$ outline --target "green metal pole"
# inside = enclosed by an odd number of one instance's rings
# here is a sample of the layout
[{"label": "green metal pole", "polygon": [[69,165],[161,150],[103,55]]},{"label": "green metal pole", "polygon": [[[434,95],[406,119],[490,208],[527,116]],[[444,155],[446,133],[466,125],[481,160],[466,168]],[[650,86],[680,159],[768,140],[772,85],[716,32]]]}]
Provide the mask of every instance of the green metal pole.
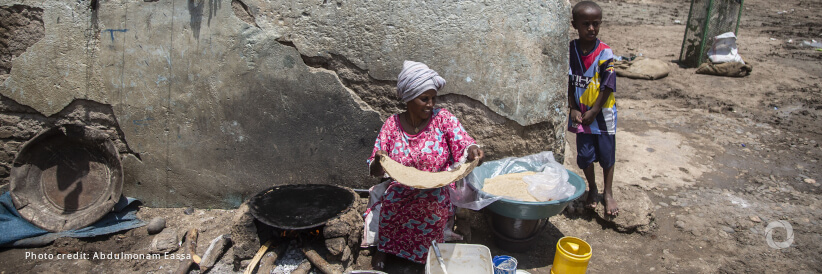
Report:
[{"label": "green metal pole", "polygon": [[685,30],[681,49],[680,54],[679,61],[684,63],[683,57],[685,54],[685,46],[687,42],[688,32],[689,34],[689,28],[691,20],[691,17],[693,13],[693,9],[694,3],[697,0],[691,0],[691,3],[687,20],[685,23]]},{"label": "green metal pole", "polygon": [[710,29],[710,20],[713,10],[713,0],[709,0],[708,11],[705,19],[702,38],[699,51],[699,54],[696,66],[700,66],[704,59],[705,47],[707,41],[707,37]]}]

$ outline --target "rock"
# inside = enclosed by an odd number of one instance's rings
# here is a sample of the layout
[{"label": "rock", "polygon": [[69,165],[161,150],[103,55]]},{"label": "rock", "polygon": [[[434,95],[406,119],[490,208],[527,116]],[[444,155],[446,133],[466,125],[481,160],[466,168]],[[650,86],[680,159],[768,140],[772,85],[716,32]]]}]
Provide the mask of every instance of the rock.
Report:
[{"label": "rock", "polygon": [[21,145],[21,143],[20,142],[12,141],[8,141],[3,145],[3,149],[7,152],[12,153],[16,153],[19,149]]},{"label": "rock", "polygon": [[189,215],[193,214],[194,210],[194,208],[193,207],[189,207],[184,210],[184,214]]},{"label": "rock", "polygon": [[155,234],[159,233],[164,229],[166,224],[166,220],[164,218],[160,217],[156,217],[151,220],[147,226],[148,235],[149,234]]},{"label": "rock", "polygon": [[350,247],[346,246],[345,247],[343,251],[341,259],[343,262],[347,262],[351,263],[352,261],[352,251]]},{"label": "rock", "polygon": [[805,182],[809,184],[816,184],[816,181],[814,179],[810,178],[805,178],[804,181]]},{"label": "rock", "polygon": [[683,220],[679,220],[675,222],[675,227],[682,229],[685,229],[685,222],[681,221]]},{"label": "rock", "polygon": [[326,239],[325,242],[327,248],[332,255],[338,255],[342,253],[343,253],[344,248],[346,248],[346,239],[342,237],[338,237],[336,238]]},{"label": "rock", "polygon": [[260,240],[257,234],[257,230],[254,222],[255,218],[251,215],[249,207],[247,203],[243,203],[235,212],[235,215],[232,221],[231,236],[233,243],[232,247],[234,255],[235,262],[245,260],[253,257],[261,245]]},{"label": "rock", "polygon": [[603,220],[614,224],[617,231],[624,232],[647,232],[650,228],[651,222],[654,218],[653,210],[653,204],[651,200],[644,190],[637,186],[618,186],[613,189],[614,193],[614,197],[617,201],[619,208],[619,214],[615,217],[605,216],[605,206],[597,206],[595,211],[598,217]]},{"label": "rock", "polygon": [[0,151],[0,163],[11,163],[14,157],[12,154]]},{"label": "rock", "polygon": [[661,202],[660,201],[659,205],[665,207],[669,206],[668,205],[667,203]]},{"label": "rock", "polygon": [[753,215],[749,217],[751,221],[756,222],[754,223],[759,223],[763,221],[757,216],[753,216]]},{"label": "rock", "polygon": [[149,248],[150,253],[160,254],[176,252],[179,247],[178,245],[179,239],[176,230],[172,229],[168,229],[154,236],[154,237]]},{"label": "rock", "polygon": [[323,231],[323,235],[326,239],[347,236],[352,233],[355,229],[360,229],[362,226],[362,219],[355,209],[352,208],[338,217],[332,219],[327,222],[325,227]]},{"label": "rock", "polygon": [[241,267],[238,269],[246,269],[251,262],[251,259],[248,259],[240,261],[239,266]]},{"label": "rock", "polygon": [[14,135],[14,131],[15,127],[9,126],[3,126],[1,127],[0,128],[0,138],[4,139],[12,137]]},{"label": "rock", "polygon": [[5,125],[13,125],[17,124],[20,120],[21,119],[20,116],[12,115],[0,114],[0,123],[1,123]]},{"label": "rock", "polygon": [[721,230],[727,233],[733,233],[736,231],[732,228],[727,226],[720,226]]}]

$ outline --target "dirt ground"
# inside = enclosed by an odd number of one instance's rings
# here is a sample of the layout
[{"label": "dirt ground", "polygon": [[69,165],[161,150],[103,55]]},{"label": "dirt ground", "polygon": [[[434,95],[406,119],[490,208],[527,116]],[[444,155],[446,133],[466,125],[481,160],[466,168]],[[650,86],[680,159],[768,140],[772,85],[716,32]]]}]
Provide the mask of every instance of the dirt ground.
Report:
[{"label": "dirt ground", "polygon": [[[496,248],[482,214],[472,213],[472,238],[466,242],[488,245],[494,255],[512,255],[519,260],[519,268],[534,273],[549,273],[558,237],[565,235],[583,238],[594,247],[588,273],[642,273],[646,272],[695,273],[761,272],[768,273],[822,273],[822,179],[819,162],[822,155],[822,87],[822,52],[802,46],[802,41],[822,40],[822,16],[819,12],[821,0],[746,1],[739,33],[739,52],[753,67],[752,75],[742,78],[730,78],[695,74],[695,68],[681,68],[677,63],[685,26],[677,23],[687,21],[690,1],[627,0],[600,3],[606,13],[599,37],[612,47],[617,55],[641,54],[646,57],[670,61],[671,72],[668,77],[653,81],[618,78],[616,95],[619,112],[615,183],[623,217],[640,211],[648,224],[640,229],[619,229],[619,221],[602,218],[600,214],[571,210],[551,218],[547,231],[538,236],[536,247],[526,253],[510,253]],[[177,260],[47,260],[25,259],[25,253],[122,252],[139,252],[146,249],[152,239],[144,227],[123,233],[90,239],[60,239],[50,246],[41,248],[0,250],[0,273],[51,272],[126,272],[166,273],[177,267]],[[181,231],[194,226],[202,229],[199,253],[205,252],[208,240],[227,232],[233,211],[197,209],[192,215],[183,215],[183,209],[140,208],[139,216],[145,220],[158,216],[168,217],[168,227]],[[423,270],[420,266],[392,260],[389,273],[417,273]],[[569,133],[565,166],[582,175],[575,165],[574,136]],[[765,229],[778,221],[789,224],[791,233],[785,228]],[[222,273],[234,271],[226,264],[211,272]],[[769,246],[768,237],[774,243],[791,244],[781,249]]]}]

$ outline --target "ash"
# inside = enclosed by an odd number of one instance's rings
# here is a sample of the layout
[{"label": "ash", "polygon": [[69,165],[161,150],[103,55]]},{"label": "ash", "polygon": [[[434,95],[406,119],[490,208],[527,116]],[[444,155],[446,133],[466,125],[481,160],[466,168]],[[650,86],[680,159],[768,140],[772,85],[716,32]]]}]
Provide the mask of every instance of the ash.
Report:
[{"label": "ash", "polygon": [[[277,259],[276,264],[275,262],[276,267],[272,270],[271,274],[288,274],[295,270],[302,262],[307,260],[307,259],[300,249],[300,248],[295,242],[297,241],[292,241],[289,245],[287,250],[284,252],[282,257]],[[308,273],[316,274],[315,270],[313,269]]]}]

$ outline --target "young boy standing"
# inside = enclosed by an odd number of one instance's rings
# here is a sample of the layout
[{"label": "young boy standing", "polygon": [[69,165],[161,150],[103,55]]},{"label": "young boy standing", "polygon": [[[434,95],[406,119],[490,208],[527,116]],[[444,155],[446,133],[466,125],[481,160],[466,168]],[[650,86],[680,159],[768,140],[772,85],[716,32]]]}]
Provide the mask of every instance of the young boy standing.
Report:
[{"label": "young boy standing", "polygon": [[616,216],[619,210],[616,201],[613,197],[612,188],[615,159],[615,139],[617,112],[614,96],[616,77],[613,66],[614,56],[610,47],[597,38],[602,18],[602,9],[595,2],[583,1],[574,6],[572,12],[572,27],[578,31],[579,38],[570,42],[570,62],[568,95],[570,112],[568,129],[577,135],[577,164],[583,170],[589,186],[586,207],[596,208],[598,191],[595,176],[594,162],[598,162],[603,169],[604,182],[603,201],[607,215]]}]

